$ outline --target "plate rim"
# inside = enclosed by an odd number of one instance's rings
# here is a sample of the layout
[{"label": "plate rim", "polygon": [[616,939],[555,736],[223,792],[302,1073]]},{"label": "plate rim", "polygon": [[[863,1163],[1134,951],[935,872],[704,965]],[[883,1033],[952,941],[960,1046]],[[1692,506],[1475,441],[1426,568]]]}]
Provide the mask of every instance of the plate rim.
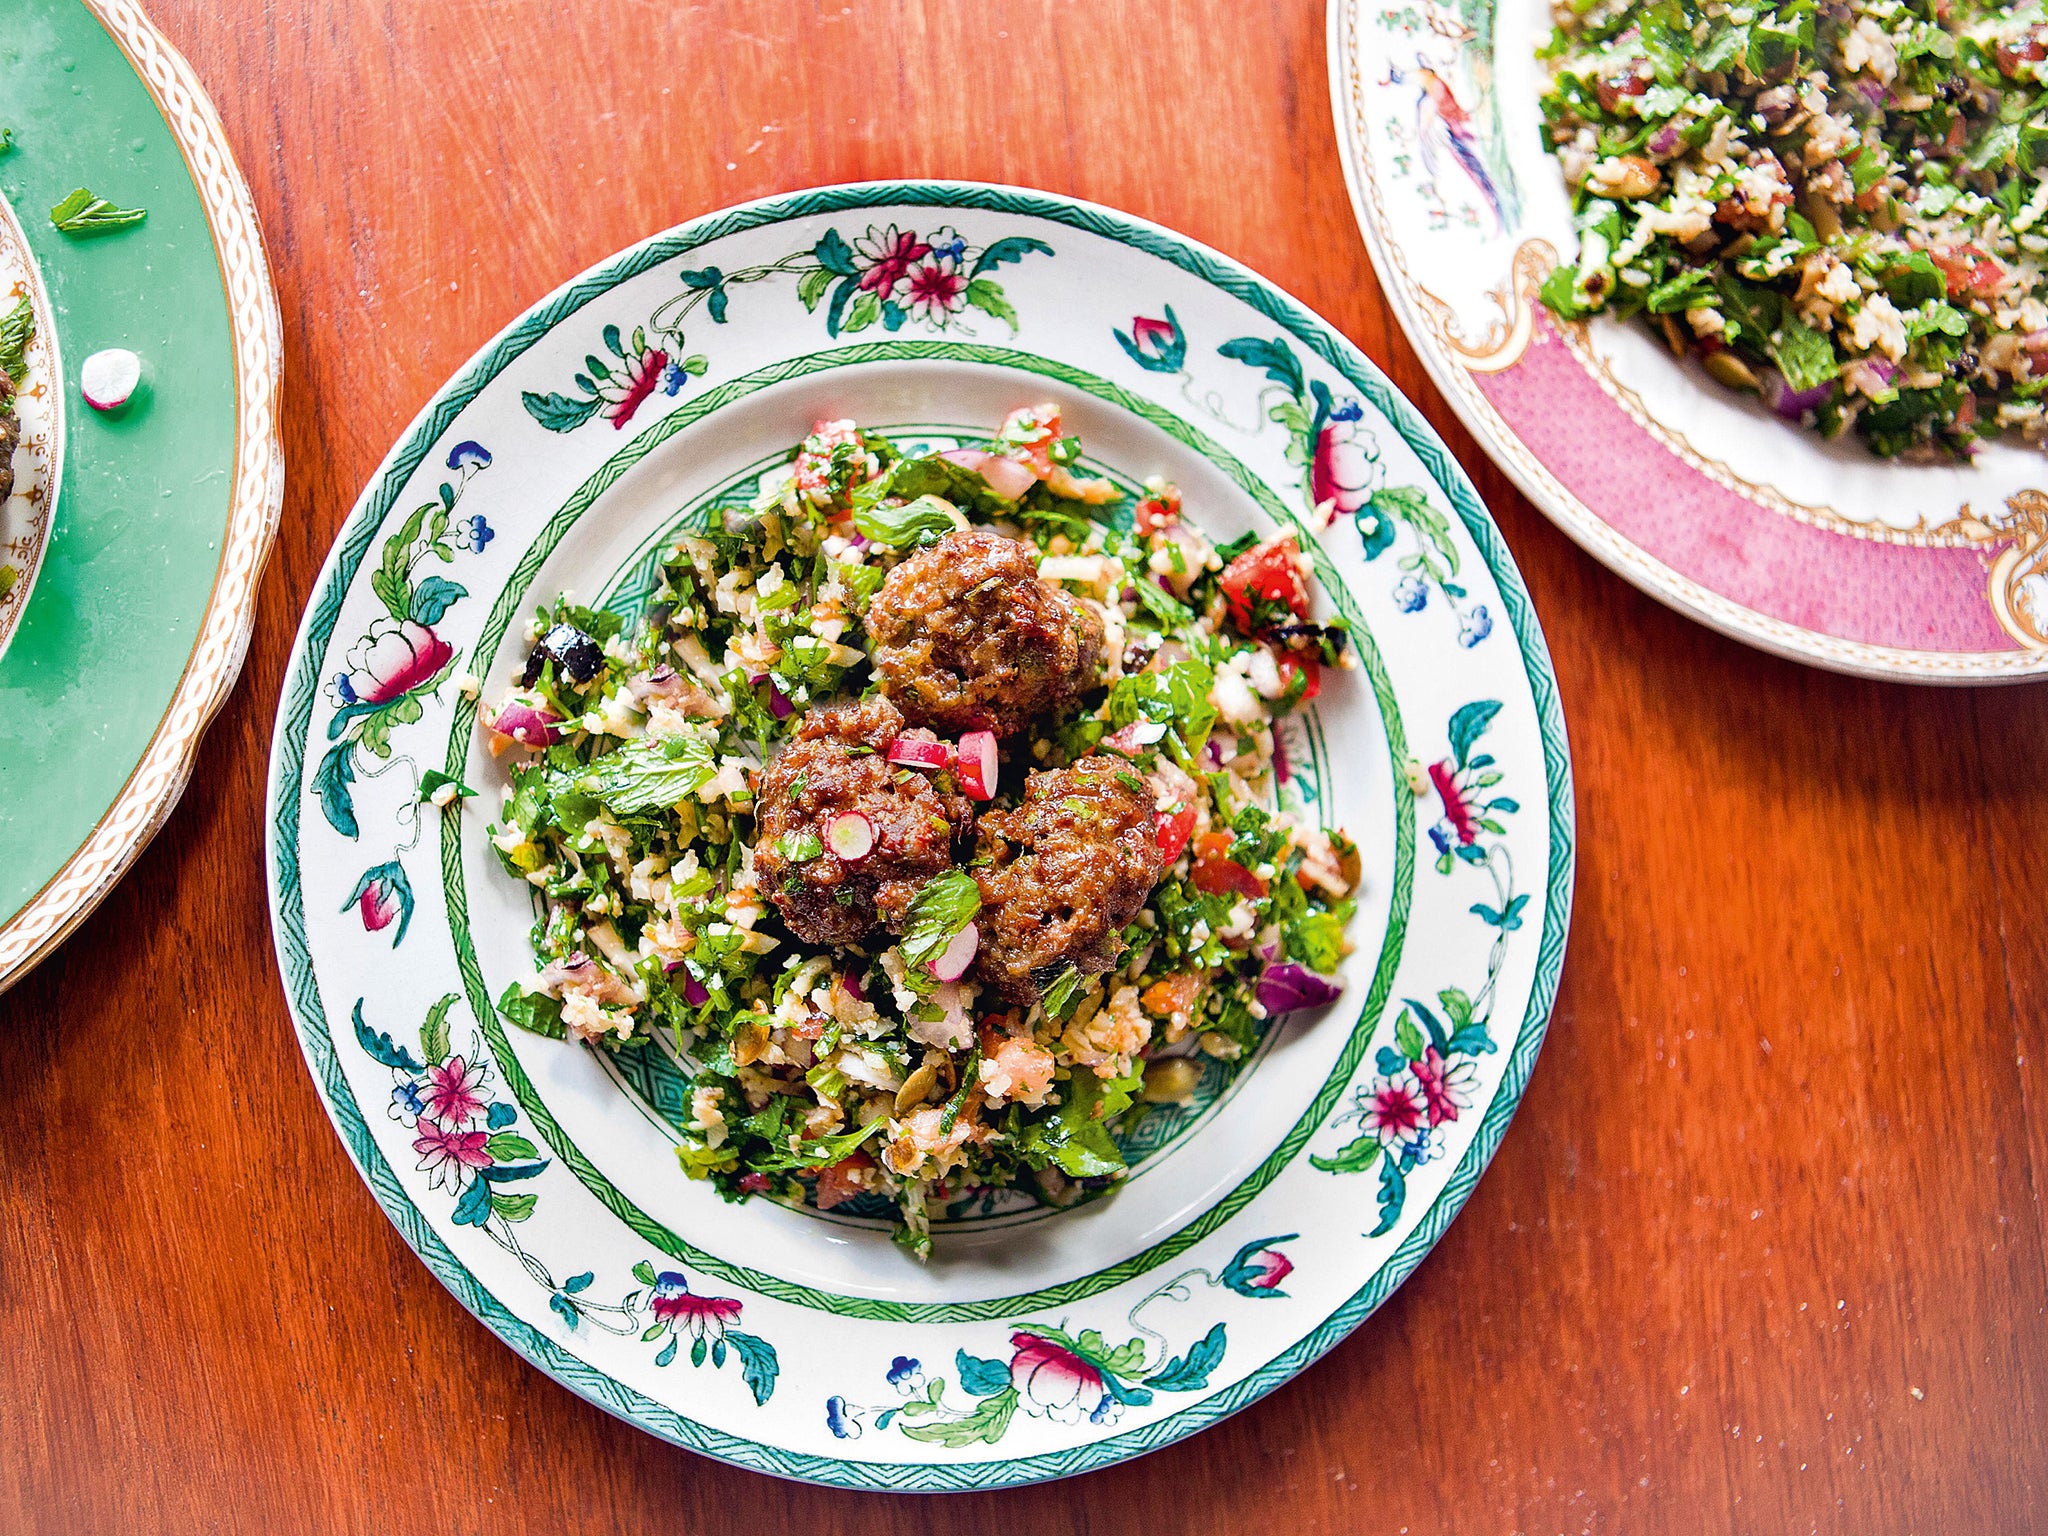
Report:
[{"label": "plate rim", "polygon": [[50,427],[45,470],[48,483],[42,536],[18,581],[19,593],[6,620],[0,622],[0,657],[4,657],[17,633],[33,594],[52,540],[62,490],[69,407],[61,338],[44,276],[15,209],[7,198],[0,196],[0,216],[29,269],[30,297],[38,331],[30,349],[39,344],[47,351],[50,368]]},{"label": "plate rim", "polygon": [[133,0],[78,0],[119,49],[145,88],[183,157],[207,222],[227,313],[236,373],[235,459],[229,505],[215,580],[182,673],[151,736],[118,793],[64,864],[0,926],[0,994],[40,963],[95,911],[167,820],[190,780],[201,739],[240,675],[255,622],[259,582],[280,524],[284,489],[284,462],[279,413],[283,348],[281,317],[252,197],[210,98],[189,65]]},{"label": "plate rim", "polygon": [[[1273,1390],[1332,1348],[1404,1282],[1468,1199],[1519,1106],[1549,1025],[1568,939],[1576,858],[1576,832],[1569,744],[1554,667],[1525,581],[1479,493],[1429,424],[1359,347],[1279,287],[1210,247],[1135,215],[1042,189],[963,181],[901,179],[812,186],[714,210],[628,244],[552,290],[492,336],[430,397],[368,479],[315,578],[282,682],[267,779],[266,854],[274,947],[300,1046],[328,1117],[376,1202],[430,1272],[486,1327],[525,1361],[607,1412],[672,1443],[748,1469],[828,1486],[896,1491],[953,1491],[1048,1481],[1118,1462],[1193,1434]],[[345,592],[329,590],[347,545],[367,545],[385,521],[367,516],[386,479],[402,468],[407,477],[471,398],[556,325],[615,285],[699,244],[747,228],[825,212],[884,206],[962,207],[1042,218],[1133,246],[1225,291],[1276,323],[1366,395],[1417,454],[1463,522],[1493,574],[1512,628],[1540,737],[1549,840],[1544,922],[1528,999],[1497,1093],[1465,1153],[1408,1236],[1355,1294],[1325,1314],[1314,1330],[1231,1386],[1139,1429],[1060,1451],[953,1465],[859,1461],[787,1450],[694,1421],[578,1358],[504,1306],[443,1242],[374,1142],[343,1075],[324,1017],[309,1028],[298,991],[313,983],[300,894],[296,922],[282,887],[298,873],[299,777],[283,786],[289,738],[304,736],[318,686],[302,655],[318,609],[339,606]]]},{"label": "plate rim", "polygon": [[2048,651],[1921,651],[1846,639],[1761,613],[1685,576],[1641,549],[1553,477],[1535,450],[1501,420],[1433,333],[1406,266],[1386,247],[1362,145],[1355,137],[1347,74],[1356,63],[1349,39],[1363,13],[1363,0],[1328,0],[1326,31],[1327,67],[1333,126],[1352,212],[1378,279],[1407,340],[1439,392],[1486,454],[1537,510],[1601,564],[1665,606],[1718,633],[1775,656],[1842,675],[1927,686],[2019,684],[2048,678]]}]

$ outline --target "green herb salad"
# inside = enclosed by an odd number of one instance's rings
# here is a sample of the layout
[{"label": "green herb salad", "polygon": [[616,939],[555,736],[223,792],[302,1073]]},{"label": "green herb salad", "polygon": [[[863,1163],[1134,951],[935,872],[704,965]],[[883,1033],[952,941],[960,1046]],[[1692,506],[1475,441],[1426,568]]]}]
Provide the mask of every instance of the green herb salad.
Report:
[{"label": "green herb salad", "polygon": [[1602,312],[1648,319],[1678,354],[1697,353],[1719,383],[1761,395],[1778,414],[1832,437],[1851,430],[1878,456],[1964,459],[1978,441],[2010,431],[2039,444],[2048,379],[2048,229],[2048,100],[2042,92],[2048,33],[2040,0],[2001,6],[1965,0],[1796,0],[1774,7],[1713,0],[1571,0],[1556,7],[1543,102],[1547,138],[1572,192],[1580,253],[1544,284],[1543,302],[1566,319]]},{"label": "green herb salad", "polygon": [[1011,1190],[1059,1206],[1110,1188],[1127,1169],[1116,1135],[1153,1106],[1187,1102],[1207,1057],[1239,1059],[1280,1014],[1333,1002],[1360,870],[1351,841],[1280,808],[1274,720],[1318,695],[1327,668],[1354,664],[1343,625],[1315,615],[1311,565],[1292,537],[1211,544],[1160,479],[1133,496],[1081,471],[1079,446],[1049,404],[1012,413],[986,445],[912,454],[848,421],[821,422],[750,500],[701,514],[666,553],[648,612],[637,624],[561,599],[534,615],[524,669],[482,716],[494,750],[514,755],[491,840],[506,870],[539,892],[532,977],[508,987],[497,1006],[516,1025],[608,1050],[671,1050],[692,1079],[680,1164],[724,1193],[896,1214],[898,1242],[925,1257],[931,1217],[964,1214]]}]

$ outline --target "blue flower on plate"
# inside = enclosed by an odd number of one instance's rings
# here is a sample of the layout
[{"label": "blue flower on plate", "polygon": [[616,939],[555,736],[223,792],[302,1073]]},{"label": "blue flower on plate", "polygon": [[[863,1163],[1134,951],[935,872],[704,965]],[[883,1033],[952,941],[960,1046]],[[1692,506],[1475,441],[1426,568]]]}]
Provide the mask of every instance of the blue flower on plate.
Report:
[{"label": "blue flower on plate", "polygon": [[675,396],[684,388],[688,378],[686,370],[677,362],[671,361],[664,366],[659,379],[659,387],[665,395]]},{"label": "blue flower on plate", "polygon": [[482,553],[488,544],[497,536],[483,515],[479,514],[456,522],[452,531],[455,548],[473,552]]},{"label": "blue flower on plate", "polygon": [[1469,650],[1487,638],[1492,630],[1492,620],[1485,605],[1479,604],[1461,616],[1458,639],[1460,645]]},{"label": "blue flower on plate", "polygon": [[826,1406],[826,1420],[829,1431],[837,1438],[844,1439],[858,1438],[862,1434],[864,1427],[858,1415],[858,1411],[841,1396],[829,1397]]},{"label": "blue flower on plate", "polygon": [[1428,586],[1418,575],[1411,573],[1402,577],[1393,590],[1394,601],[1401,612],[1411,613],[1421,611],[1426,605],[1428,598]]},{"label": "blue flower on plate", "polygon": [[905,1396],[915,1396],[922,1393],[926,1384],[920,1361],[913,1357],[897,1356],[892,1361],[886,1376],[889,1385]]},{"label": "blue flower on plate", "polygon": [[492,456],[481,444],[471,440],[466,440],[455,445],[451,450],[446,461],[449,470],[465,474],[490,467]]},{"label": "blue flower on plate", "polygon": [[427,1107],[422,1096],[419,1083],[410,1079],[399,1081],[390,1094],[391,1102],[388,1112],[390,1117],[409,1127],[426,1111]]}]

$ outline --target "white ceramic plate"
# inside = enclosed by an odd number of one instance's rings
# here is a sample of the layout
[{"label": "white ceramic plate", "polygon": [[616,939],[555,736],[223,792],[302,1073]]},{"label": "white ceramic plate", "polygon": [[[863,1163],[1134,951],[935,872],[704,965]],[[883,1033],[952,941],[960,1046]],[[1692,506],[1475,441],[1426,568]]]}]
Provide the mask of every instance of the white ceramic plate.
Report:
[{"label": "white ceramic plate", "polygon": [[1331,0],[1329,49],[1333,104],[1350,192],[1380,279],[1433,378],[1483,446],[1544,513],[1615,571],[1684,613],[1763,649],[1838,671],[1921,682],[2018,681],[2048,674],[2048,478],[2039,449],[1992,444],[1969,466],[1909,465],[1875,459],[1855,441],[1826,442],[1774,418],[1757,402],[1714,385],[1696,365],[1679,362],[1642,327],[1605,318],[1559,325],[1534,297],[1554,262],[1577,252],[1563,176],[1541,142],[1541,68],[1533,53],[1551,31],[1548,0],[1425,0],[1403,7]]},{"label": "white ceramic plate", "polygon": [[[1569,766],[1554,682],[1527,595],[1493,524],[1440,442],[1359,352],[1270,285],[1208,250],[1121,214],[1032,191],[917,182],[810,190],[710,216],[632,247],[549,297],[482,351],[431,403],[367,487],[319,579],[288,672],[272,754],[270,871],[280,965],[314,1080],[372,1191],[425,1262],[499,1337],[561,1381],[656,1435],[748,1467],[832,1484],[889,1489],[981,1488],[1081,1472],[1172,1441],[1259,1397],[1329,1348],[1405,1278],[1460,1206],[1505,1128],[1540,1046],[1563,952],[1573,863]],[[1136,1171],[1117,1194],[1077,1209],[960,1212],[923,1268],[888,1242],[887,1226],[755,1202],[730,1207],[675,1165],[681,1082],[664,1050],[613,1058],[504,1028],[489,1000],[529,968],[527,894],[499,871],[483,836],[505,774],[476,740],[475,707],[445,681],[459,667],[500,683],[519,661],[518,618],[558,588],[625,603],[644,588],[644,559],[693,506],[772,467],[815,418],[846,416],[918,441],[985,431],[1015,404],[1056,399],[1096,465],[1129,481],[1165,472],[1212,534],[1306,526],[1315,499],[1335,500],[1338,520],[1313,544],[1328,597],[1352,622],[1364,660],[1287,730],[1291,799],[1359,840],[1366,874],[1342,1003],[1275,1028],[1235,1074],[1216,1067],[1195,1110],[1146,1119],[1128,1145]],[[481,787],[480,810],[422,811],[417,784],[431,766]]]}]

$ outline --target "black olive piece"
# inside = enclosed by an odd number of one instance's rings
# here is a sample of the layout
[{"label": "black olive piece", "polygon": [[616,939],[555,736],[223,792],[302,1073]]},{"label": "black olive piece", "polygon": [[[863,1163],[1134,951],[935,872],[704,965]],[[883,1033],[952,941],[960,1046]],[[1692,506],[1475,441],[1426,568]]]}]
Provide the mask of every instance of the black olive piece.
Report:
[{"label": "black olive piece", "polygon": [[552,660],[561,674],[576,683],[587,683],[597,676],[605,663],[602,648],[593,637],[571,625],[559,623],[545,634],[531,652],[521,679],[522,686],[530,687],[537,683],[546,662]]}]

